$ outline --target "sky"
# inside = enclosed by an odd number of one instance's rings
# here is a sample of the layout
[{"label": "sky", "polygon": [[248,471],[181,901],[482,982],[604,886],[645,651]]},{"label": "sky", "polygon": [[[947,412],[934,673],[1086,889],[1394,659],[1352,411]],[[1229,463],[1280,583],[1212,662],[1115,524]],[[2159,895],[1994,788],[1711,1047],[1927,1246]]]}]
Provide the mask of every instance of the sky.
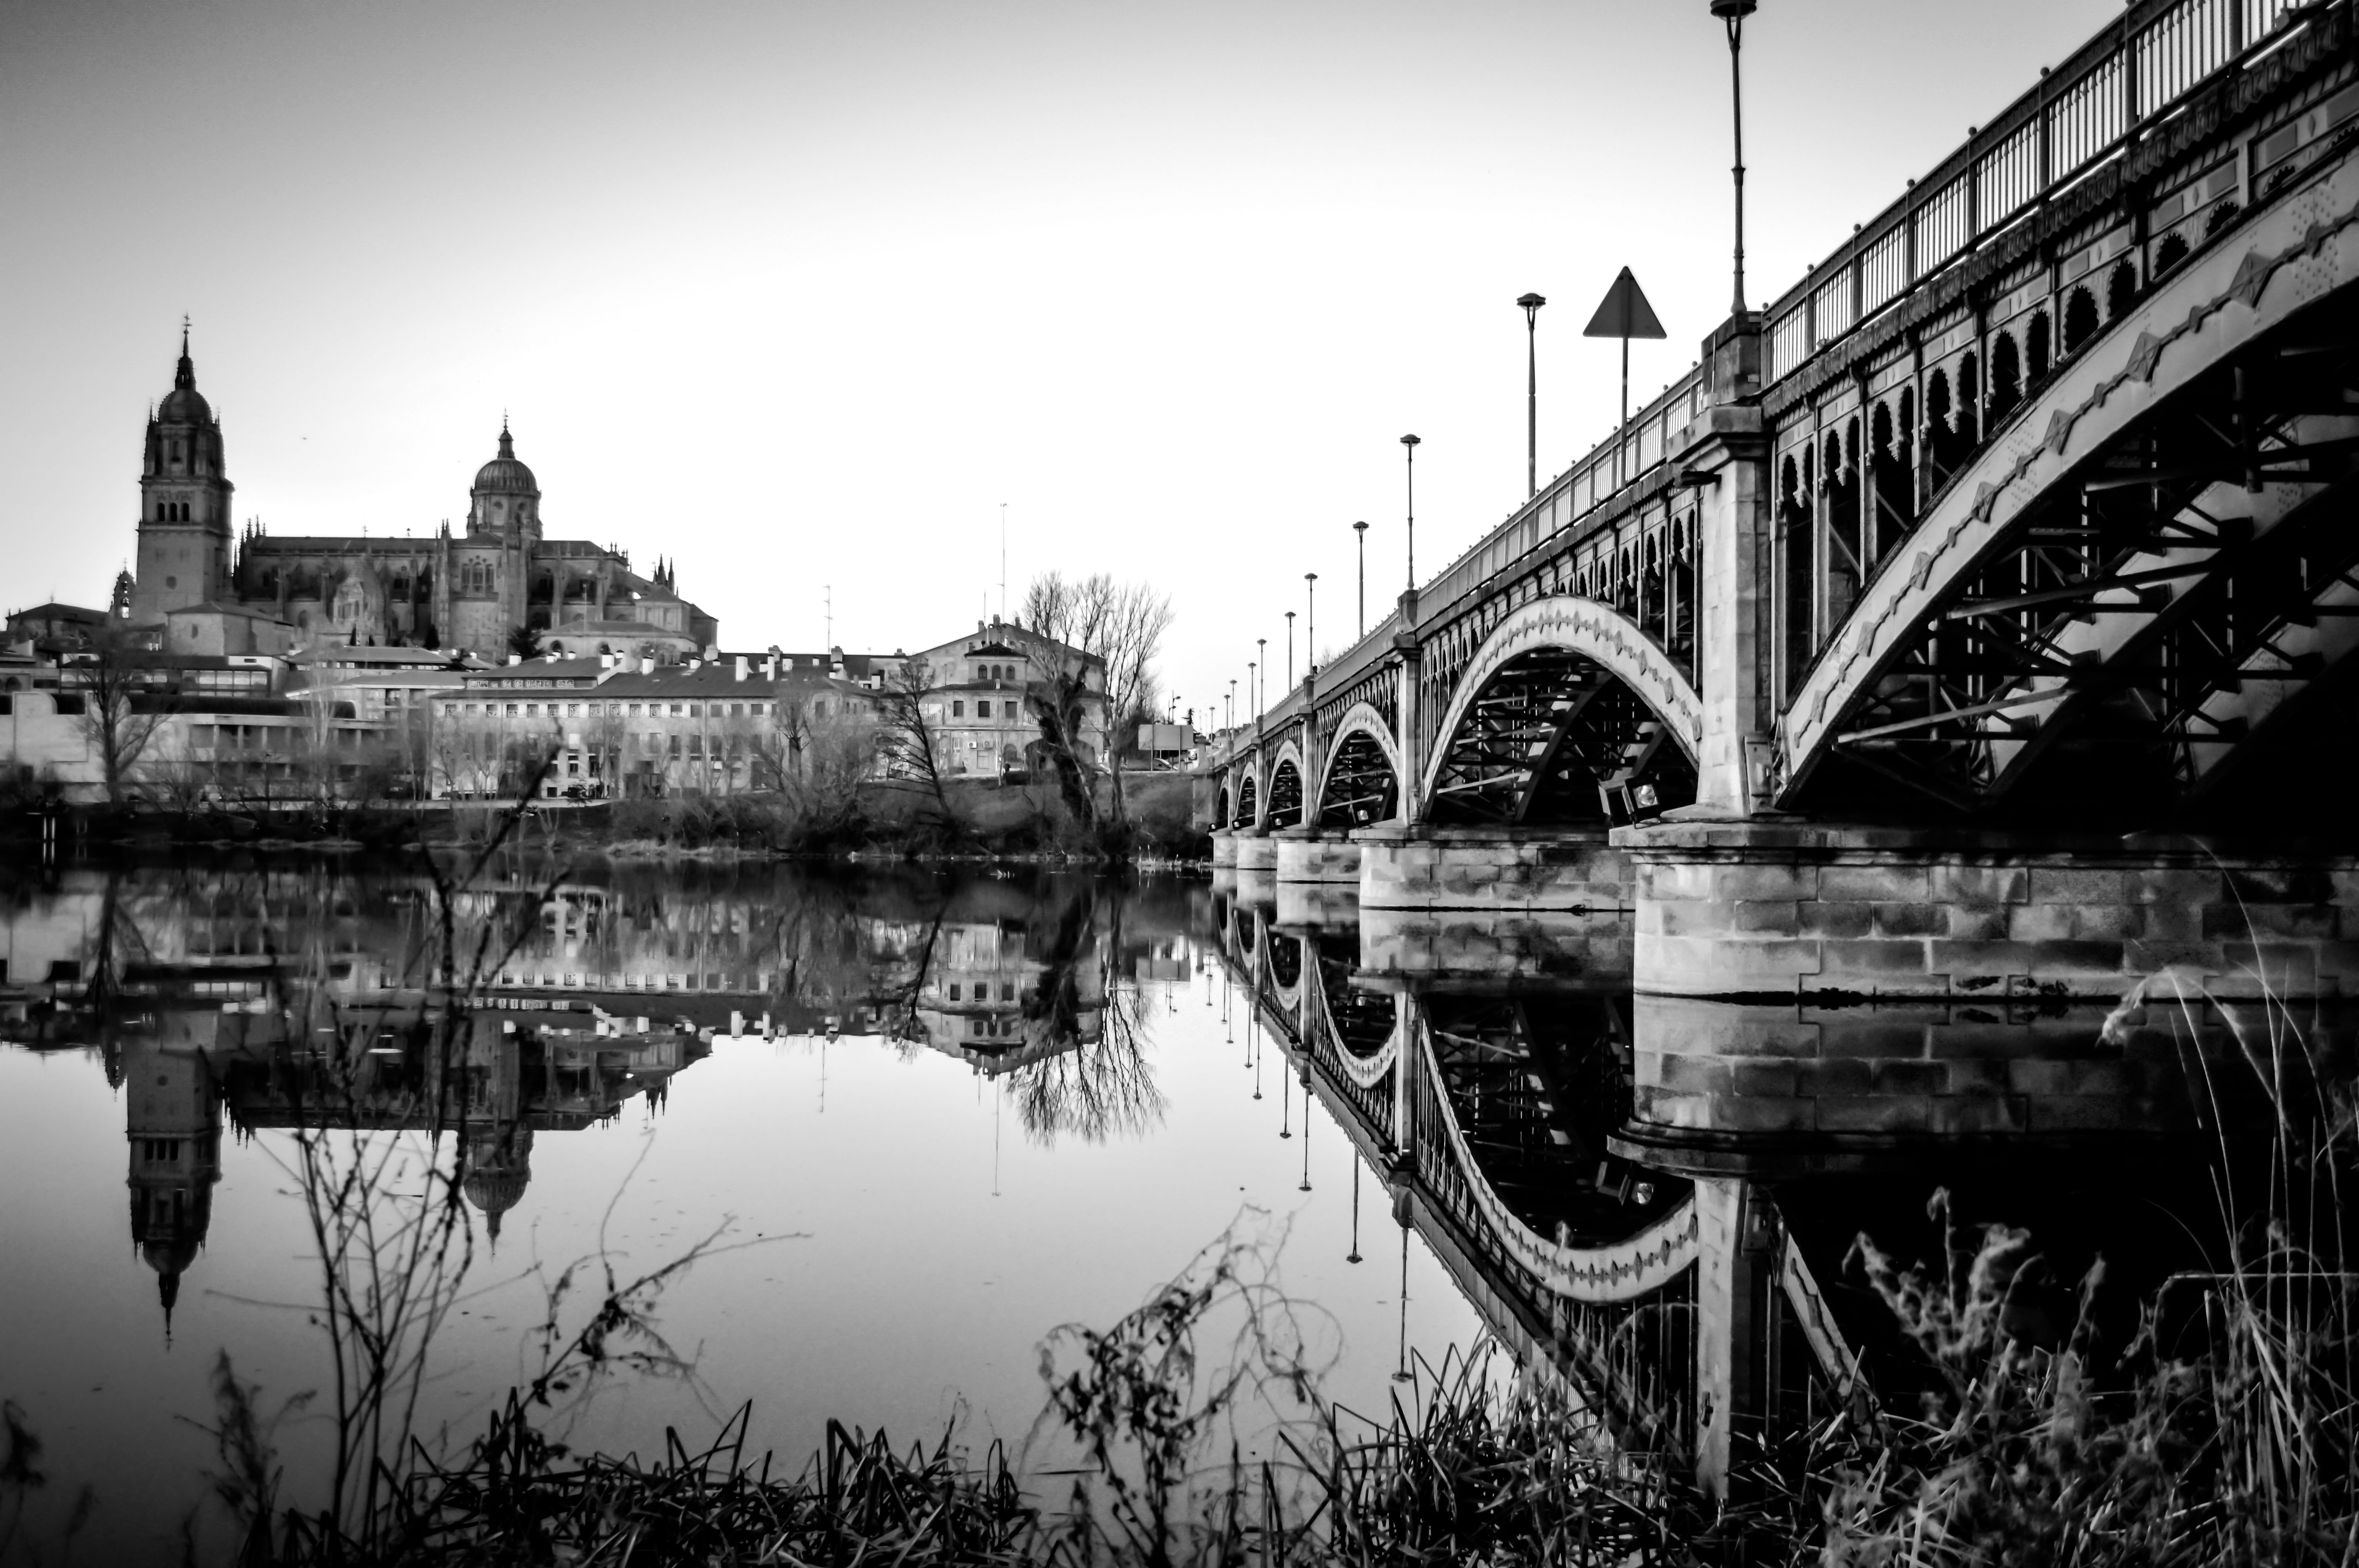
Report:
[{"label": "sky", "polygon": [[[1525,497],[1526,339],[1517,296],[1538,291],[1540,471],[1557,472],[1611,430],[1618,397],[1614,344],[1578,334],[1619,267],[1632,266],[1669,334],[1632,351],[1634,405],[1686,370],[1731,303],[1728,54],[1704,0],[772,0],[768,3],[0,0],[0,445],[11,501],[0,603],[98,602],[132,551],[146,410],[168,388],[185,313],[201,389],[222,416],[238,514],[277,533],[420,533],[460,520],[505,413],[543,492],[547,532],[676,560],[680,591],[719,617],[723,647],[894,651],[948,641],[1046,569],[1150,581],[1172,599],[1163,688],[1208,724],[1265,637],[1283,690],[1288,609],[1301,611],[1292,672],[1353,639],[1358,616],[1354,521],[1365,519],[1367,616],[1379,618],[1406,582],[1401,433],[1418,433],[1419,571],[1429,579]],[[2104,0],[1767,0],[1745,29],[1748,298],[1771,298],[2120,9]]]}]

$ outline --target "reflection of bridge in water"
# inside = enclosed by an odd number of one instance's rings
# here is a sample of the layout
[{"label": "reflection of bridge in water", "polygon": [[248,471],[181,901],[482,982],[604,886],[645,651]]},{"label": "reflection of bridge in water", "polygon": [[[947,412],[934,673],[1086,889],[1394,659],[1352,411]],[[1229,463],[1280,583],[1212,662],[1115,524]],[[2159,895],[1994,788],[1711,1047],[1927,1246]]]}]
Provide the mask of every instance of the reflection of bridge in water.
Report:
[{"label": "reflection of bridge in water", "polygon": [[[1502,1341],[1531,1366],[1552,1366],[1628,1434],[1692,1456],[1707,1486],[1723,1484],[1740,1437],[1792,1434],[1853,1398],[1900,1397],[1920,1376],[1876,1300],[1843,1271],[1856,1233],[1921,1222],[1930,1187],[1956,1182],[2038,1221],[2059,1259],[2102,1248],[2116,1278],[2158,1277],[2164,1248],[2125,1207],[2164,1217],[2180,1198],[2170,1180],[2131,1190],[2201,1127],[2187,1080],[2208,1059],[2215,1115],[2239,1112],[2220,1062],[2234,1051],[2220,1009],[2116,1011],[2022,998],[1821,1009],[1633,994],[1627,917],[1446,918],[1360,911],[1353,897],[1223,875],[1213,900],[1220,954],[1266,1028],[1391,1193],[1397,1219],[1419,1231]],[[2338,1048],[2333,1016],[2320,1015],[2315,1044]]]},{"label": "reflection of bridge in water", "polygon": [[[1515,984],[1462,972],[1412,979],[1367,973],[1354,910],[1337,926],[1276,925],[1269,909],[1233,896],[1215,899],[1223,959],[1266,1027],[1392,1194],[1396,1219],[1417,1229],[1497,1336],[1528,1365],[1553,1367],[1632,1438],[1726,1461],[1731,1420],[1759,1405],[1745,1390],[1765,1369],[1792,1384],[1785,1403],[1822,1406],[1849,1382],[1854,1363],[1797,1249],[1778,1244],[1773,1213],[1740,1179],[1687,1177],[1646,1168],[1612,1146],[1629,1111],[1634,1040],[1627,974]],[[1756,1368],[1755,1341],[1784,1355]]]}]

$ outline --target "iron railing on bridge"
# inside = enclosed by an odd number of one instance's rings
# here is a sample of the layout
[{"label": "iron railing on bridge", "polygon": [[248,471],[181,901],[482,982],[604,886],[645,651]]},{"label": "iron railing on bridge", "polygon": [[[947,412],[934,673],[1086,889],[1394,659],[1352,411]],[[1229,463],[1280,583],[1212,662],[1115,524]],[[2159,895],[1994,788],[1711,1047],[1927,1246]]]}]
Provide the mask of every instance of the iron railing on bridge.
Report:
[{"label": "iron railing on bridge", "polygon": [[2222,74],[2278,47],[2319,8],[2285,0],[2142,0],[1982,128],[1768,308],[1766,380],[1773,384],[1802,368],[1825,347],[1870,323],[1918,289],[2116,159]]}]

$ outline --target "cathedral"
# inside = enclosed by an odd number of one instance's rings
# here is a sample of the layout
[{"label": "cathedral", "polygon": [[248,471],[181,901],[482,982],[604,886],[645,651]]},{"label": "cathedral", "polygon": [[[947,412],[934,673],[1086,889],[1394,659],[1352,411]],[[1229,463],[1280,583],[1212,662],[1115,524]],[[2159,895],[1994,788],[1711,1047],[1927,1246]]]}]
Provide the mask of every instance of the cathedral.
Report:
[{"label": "cathedral", "polygon": [[446,522],[425,536],[271,535],[255,523],[234,531],[221,426],[198,389],[185,330],[173,389],[152,412],[147,427],[136,573],[116,590],[133,625],[156,625],[174,611],[231,609],[270,615],[291,625],[298,647],[329,642],[451,648],[496,661],[506,657],[516,628],[529,628],[543,651],[577,655],[610,652],[670,662],[701,654],[718,642],[716,621],[676,592],[672,568],[659,564],[652,577],[636,575],[623,552],[586,541],[545,538],[539,490],[503,420],[495,456],[474,474],[463,535],[454,535]]}]

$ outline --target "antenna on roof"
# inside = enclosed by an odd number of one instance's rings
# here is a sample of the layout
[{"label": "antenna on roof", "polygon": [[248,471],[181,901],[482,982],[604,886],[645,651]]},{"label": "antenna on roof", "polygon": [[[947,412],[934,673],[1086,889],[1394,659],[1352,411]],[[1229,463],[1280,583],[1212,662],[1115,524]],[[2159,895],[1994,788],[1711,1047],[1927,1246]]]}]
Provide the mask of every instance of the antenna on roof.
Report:
[{"label": "antenna on roof", "polygon": [[832,584],[824,585],[826,625],[825,645],[830,648],[833,647],[832,634]]},{"label": "antenna on roof", "polygon": [[1000,616],[1004,621],[1006,611],[1006,520],[1007,503],[1003,502],[1000,505],[1001,514],[1000,566],[999,586],[1000,595]]}]

